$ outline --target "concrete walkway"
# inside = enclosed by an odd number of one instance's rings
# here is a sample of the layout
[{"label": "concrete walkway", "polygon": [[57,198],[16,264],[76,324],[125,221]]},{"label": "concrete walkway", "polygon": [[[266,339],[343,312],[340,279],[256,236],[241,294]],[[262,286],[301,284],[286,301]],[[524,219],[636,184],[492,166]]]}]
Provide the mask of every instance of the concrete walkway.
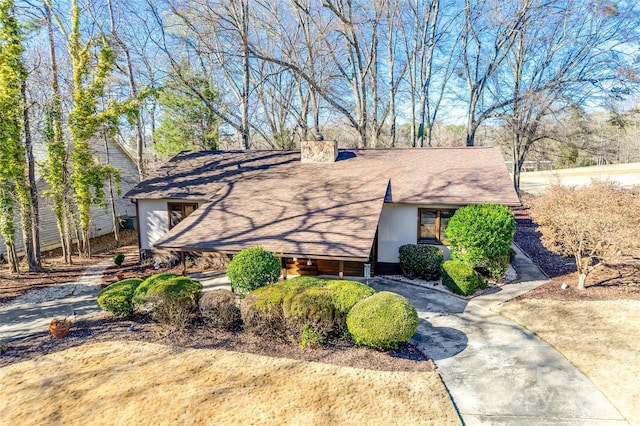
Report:
[{"label": "concrete walkway", "polygon": [[553,348],[516,324],[498,314],[491,312],[489,308],[519,295],[546,282],[546,277],[521,252],[515,257],[520,264],[515,265],[521,277],[516,283],[505,286],[500,291],[475,298],[470,301],[445,293],[378,278],[374,279],[371,284],[378,291],[392,291],[403,295],[416,307],[420,319],[418,331],[413,341],[434,360],[464,424],[469,425],[622,425],[627,424],[613,406],[587,378]]},{"label": "concrete walkway", "polygon": [[95,300],[101,289],[101,280],[106,268],[113,263],[112,259],[106,259],[101,262],[88,268],[78,281],[34,291],[14,299],[11,304],[0,308],[0,339],[12,340],[34,334],[48,331],[48,323],[55,317],[76,319],[97,313],[102,312]]}]

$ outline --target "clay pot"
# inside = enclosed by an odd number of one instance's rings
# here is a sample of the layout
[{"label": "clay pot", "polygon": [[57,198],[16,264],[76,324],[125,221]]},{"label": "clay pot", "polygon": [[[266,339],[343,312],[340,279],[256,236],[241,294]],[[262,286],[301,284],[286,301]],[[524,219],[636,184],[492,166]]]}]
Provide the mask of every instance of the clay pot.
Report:
[{"label": "clay pot", "polygon": [[69,334],[71,325],[71,320],[66,319],[62,320],[59,320],[55,318],[49,323],[49,329],[51,334],[54,339],[59,339],[65,337]]}]

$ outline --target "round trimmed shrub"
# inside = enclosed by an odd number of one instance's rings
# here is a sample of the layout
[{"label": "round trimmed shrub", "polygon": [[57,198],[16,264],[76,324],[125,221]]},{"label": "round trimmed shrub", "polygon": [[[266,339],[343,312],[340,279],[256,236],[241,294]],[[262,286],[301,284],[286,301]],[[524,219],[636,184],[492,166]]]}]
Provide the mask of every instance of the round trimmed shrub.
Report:
[{"label": "round trimmed shrub", "polygon": [[402,296],[394,293],[382,291],[360,301],[353,307],[347,316],[347,328],[356,344],[383,349],[396,349],[399,343],[408,341],[416,331],[418,326],[418,317],[415,308]]},{"label": "round trimmed shrub", "polygon": [[231,282],[232,291],[237,294],[244,295],[253,290],[275,282],[277,281],[281,273],[281,268],[280,261],[271,253],[258,246],[259,247],[248,248],[241,251],[233,257],[228,267],[227,272]]},{"label": "round trimmed shrub", "polygon": [[332,292],[332,298],[333,304],[337,312],[345,316],[345,320],[347,314],[356,303],[365,298],[371,296],[375,293],[374,289],[360,282],[345,280],[330,280],[323,285]]},{"label": "round trimmed shrub", "polygon": [[159,273],[161,274],[156,274],[144,279],[136,289],[132,300],[134,305],[140,305],[145,302],[145,298],[150,287],[152,287],[156,282],[168,279],[174,277],[179,277],[179,275],[171,273]]},{"label": "round trimmed shrub", "polygon": [[451,260],[444,263],[442,267],[442,280],[443,284],[455,293],[466,296],[472,295],[479,289],[486,288],[487,286],[485,279],[476,271],[464,263],[459,261]]},{"label": "round trimmed shrub", "polygon": [[428,280],[437,280],[440,276],[440,271],[443,258],[443,251],[431,245],[417,244],[408,244],[399,247],[399,261],[403,276],[410,278],[422,278]]},{"label": "round trimmed shrub", "polygon": [[306,287],[315,286],[322,286],[325,284],[325,280],[313,277],[307,276],[299,276],[294,278],[285,280],[277,284],[282,284],[285,288],[290,289],[298,289]]},{"label": "round trimmed shrub", "polygon": [[361,300],[374,294],[375,290],[368,286],[359,282],[344,280],[332,280],[325,283],[325,287],[331,291],[332,295],[332,302],[335,309],[335,318],[336,328],[342,332],[346,332],[346,319],[349,312],[354,305]]},{"label": "round trimmed shrub", "polygon": [[196,280],[181,276],[177,276],[164,279],[156,280],[148,289],[144,298],[144,301],[150,304],[152,317],[161,323],[173,326],[179,329],[184,329],[197,309],[202,287],[202,285]]},{"label": "round trimmed shrub", "polygon": [[252,291],[246,295],[241,304],[241,316],[246,329],[260,335],[267,335],[284,337],[285,332],[284,313],[283,315],[282,303],[288,291],[285,285],[288,281],[284,281],[265,286]]},{"label": "round trimmed shrub", "polygon": [[452,259],[460,261],[473,268],[479,267],[487,269],[490,276],[496,280],[500,278],[508,266],[509,249],[515,234],[515,222],[514,215],[508,207],[491,204],[471,205],[459,208],[450,220],[446,229],[447,240],[450,244]]},{"label": "round trimmed shrub", "polygon": [[299,289],[287,292],[282,304],[283,312],[286,326],[290,336],[298,340],[304,328],[313,330],[324,339],[327,336],[334,330],[335,309],[333,303],[333,291],[323,286],[308,286]]},{"label": "round trimmed shrub", "polygon": [[135,278],[130,278],[110,285],[101,291],[97,298],[97,302],[101,309],[109,312],[118,317],[131,315],[133,312],[133,306],[132,299],[135,291],[142,281],[141,279]]},{"label": "round trimmed shrub", "polygon": [[241,322],[240,309],[236,303],[236,296],[230,291],[223,288],[203,293],[199,301],[199,306],[201,315],[205,323],[210,326],[215,328],[219,328],[227,330],[234,330],[240,328]]}]

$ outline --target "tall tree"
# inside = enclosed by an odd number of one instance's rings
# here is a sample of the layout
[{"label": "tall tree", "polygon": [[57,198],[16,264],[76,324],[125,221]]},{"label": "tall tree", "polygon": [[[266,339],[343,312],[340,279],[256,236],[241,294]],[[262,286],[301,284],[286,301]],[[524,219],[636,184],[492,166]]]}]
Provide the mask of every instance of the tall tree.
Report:
[{"label": "tall tree", "polygon": [[582,104],[585,99],[596,99],[606,97],[610,86],[621,87],[619,61],[625,57],[628,46],[632,41],[633,13],[630,9],[603,2],[596,8],[582,2],[561,0],[534,1],[528,18],[521,26],[515,38],[515,42],[505,60],[504,65],[488,84],[496,108],[494,115],[502,119],[511,133],[512,174],[515,188],[519,190],[520,173],[526,158],[533,145],[544,139],[556,135],[552,127],[546,125],[545,117],[559,114],[574,104]]},{"label": "tall tree", "polygon": [[49,190],[45,191],[45,195],[51,197],[53,202],[53,211],[60,236],[62,250],[64,261],[68,264],[72,264],[72,232],[71,209],[69,193],[69,180],[68,153],[63,132],[63,121],[62,96],[59,81],[59,73],[53,27],[53,12],[50,0],[44,0],[45,10],[45,18],[47,29],[51,67],[51,80],[52,98],[49,104],[45,107],[44,116],[44,129],[45,143],[47,150],[47,157],[43,169],[43,176],[49,186]]},{"label": "tall tree", "polygon": [[[112,176],[118,176],[119,171],[110,165],[98,165],[91,153],[89,141],[103,124],[115,121],[117,106],[112,103],[102,111],[98,111],[98,102],[104,94],[105,79],[111,71],[115,60],[115,54],[108,41],[103,35],[97,44],[91,38],[85,43],[81,42],[80,23],[80,10],[76,0],[72,0],[71,11],[71,30],[68,37],[68,50],[71,58],[74,108],[69,114],[69,125],[74,145],[71,155],[72,163],[71,183],[73,188],[75,205],[78,211],[81,235],[81,253],[85,256],[91,256],[89,229],[90,223],[90,209],[93,204],[101,205],[105,202],[104,184]],[[91,48],[99,44],[97,57],[93,71],[90,69],[91,59]]]},{"label": "tall tree", "polygon": [[483,0],[473,3],[469,0],[465,0],[463,34],[461,38],[461,58],[463,65],[460,75],[465,79],[467,102],[467,146],[474,146],[476,133],[483,120],[487,119],[497,106],[483,107],[483,98],[488,81],[497,71],[507,56],[521,28],[529,18],[529,14],[533,0],[520,0],[513,2],[496,2],[492,0]]},{"label": "tall tree", "polygon": [[[174,79],[165,83],[164,87],[159,90],[158,99],[158,104],[162,112],[162,117],[154,135],[155,144],[154,151],[164,158],[169,158],[184,150],[204,149],[209,150],[218,149],[218,128],[221,122],[216,115],[212,113],[208,106],[197,97],[193,97],[189,91],[185,92],[185,88],[180,82]],[[191,85],[198,88],[210,105],[217,105],[219,102],[217,93],[209,79],[197,73],[191,73],[191,75],[183,77],[189,79]]]},{"label": "tall tree", "polygon": [[33,228],[34,207],[26,169],[26,154],[22,139],[24,113],[22,92],[27,74],[21,58],[23,50],[21,30],[14,14],[14,0],[0,0],[0,7],[0,161],[0,185],[2,193],[0,197],[0,210],[3,214],[0,220],[0,230],[5,240],[10,268],[14,273],[19,271],[18,259],[15,247],[14,198],[18,201],[21,218],[23,241],[29,262],[29,270],[39,270],[39,265],[35,257],[32,232]]}]

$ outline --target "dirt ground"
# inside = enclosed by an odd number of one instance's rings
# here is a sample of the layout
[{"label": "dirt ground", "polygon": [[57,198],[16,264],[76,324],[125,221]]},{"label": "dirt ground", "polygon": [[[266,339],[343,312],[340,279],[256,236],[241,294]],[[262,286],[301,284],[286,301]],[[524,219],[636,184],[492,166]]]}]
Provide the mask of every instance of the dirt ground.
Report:
[{"label": "dirt ground", "polygon": [[524,297],[499,306],[496,311],[528,329],[553,346],[588,377],[632,424],[640,424],[640,352],[637,345],[640,340],[640,300],[634,300],[544,300],[528,294]]},{"label": "dirt ground", "polygon": [[0,416],[6,424],[160,424],[297,424],[459,424],[455,410],[445,389],[436,372],[382,372],[303,361],[276,358],[212,349],[188,349],[141,342],[103,342],[80,346],[0,369],[0,386],[4,395],[0,402]]}]

